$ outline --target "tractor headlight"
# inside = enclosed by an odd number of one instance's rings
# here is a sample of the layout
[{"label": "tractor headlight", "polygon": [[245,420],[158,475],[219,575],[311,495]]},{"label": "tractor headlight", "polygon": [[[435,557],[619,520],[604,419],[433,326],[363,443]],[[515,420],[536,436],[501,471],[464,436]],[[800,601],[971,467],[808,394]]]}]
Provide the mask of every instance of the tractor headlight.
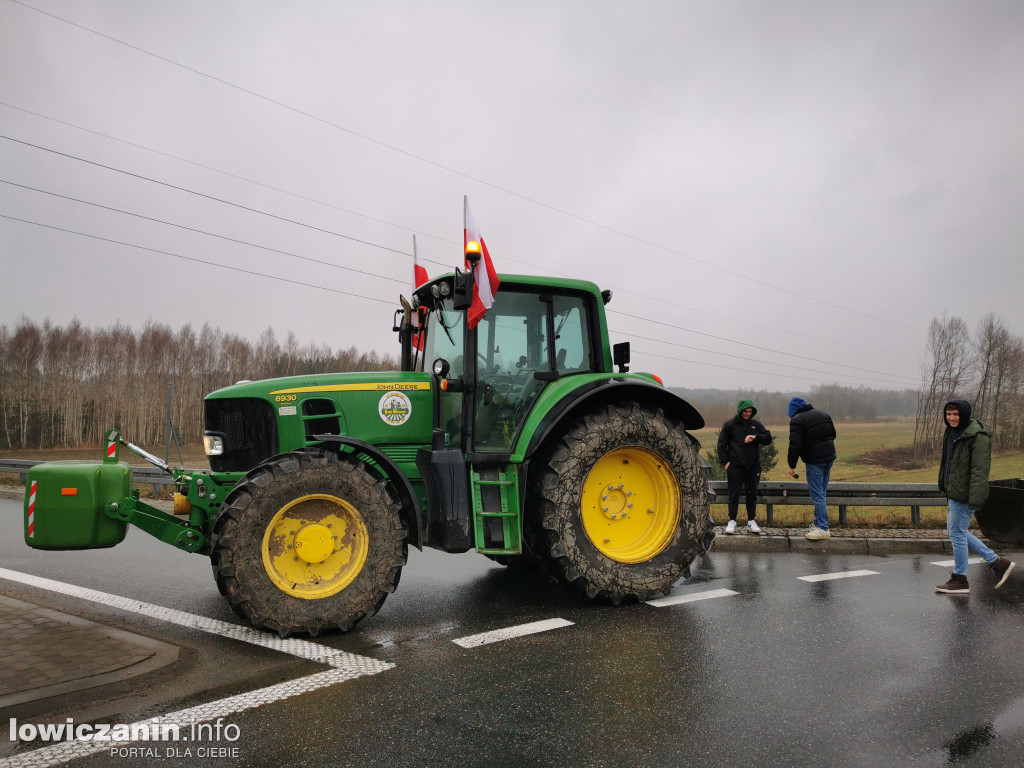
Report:
[{"label": "tractor headlight", "polygon": [[203,438],[205,451],[206,455],[211,456],[221,456],[224,452],[224,439],[222,435],[218,434],[204,434]]}]

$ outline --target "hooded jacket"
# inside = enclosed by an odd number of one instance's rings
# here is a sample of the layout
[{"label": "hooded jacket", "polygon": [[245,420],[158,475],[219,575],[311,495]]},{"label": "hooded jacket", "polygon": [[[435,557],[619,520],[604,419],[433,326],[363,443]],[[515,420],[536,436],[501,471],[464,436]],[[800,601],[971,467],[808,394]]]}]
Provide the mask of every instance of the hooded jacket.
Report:
[{"label": "hooded jacket", "polygon": [[[967,504],[972,510],[976,510],[984,504],[989,492],[989,476],[991,460],[991,430],[980,421],[971,419],[971,405],[965,400],[951,400],[943,406],[943,418],[947,426],[943,438],[943,448],[939,467],[938,488],[950,499]],[[954,405],[959,409],[962,432],[958,437],[946,419],[945,414],[946,406]]]},{"label": "hooded jacket", "polygon": [[814,409],[810,403],[804,403],[794,408],[797,397],[791,403],[792,415],[790,423],[789,443],[787,459],[789,467],[795,469],[799,458],[806,464],[826,464],[835,460],[836,456],[834,444],[836,433],[831,417],[824,411]]},{"label": "hooded jacket", "polygon": [[[737,405],[736,416],[725,422],[719,434],[717,454],[720,464],[734,463],[740,466],[760,469],[760,445],[769,445],[772,441],[772,436],[769,430],[754,418],[757,412],[752,401],[748,399],[741,399]],[[750,407],[753,411],[749,420],[744,420],[740,413]],[[749,443],[743,442],[748,434],[754,434],[756,439]]]}]

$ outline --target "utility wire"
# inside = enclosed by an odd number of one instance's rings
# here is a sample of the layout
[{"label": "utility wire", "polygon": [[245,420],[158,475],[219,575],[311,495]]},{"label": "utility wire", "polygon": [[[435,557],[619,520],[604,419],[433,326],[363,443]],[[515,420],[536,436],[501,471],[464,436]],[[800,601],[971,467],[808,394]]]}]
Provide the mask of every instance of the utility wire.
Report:
[{"label": "utility wire", "polygon": [[614,314],[666,327],[675,330],[683,331],[751,348],[833,366],[857,371],[877,374],[891,377],[917,381],[910,377],[828,361],[743,342],[731,340],[724,337],[679,326],[664,322],[606,308],[606,314]]},{"label": "utility wire", "polygon": [[0,218],[6,219],[66,233],[141,250],[218,268],[301,286],[394,306],[395,302],[368,296],[272,275],[197,258],[113,239],[47,224],[0,213]]},{"label": "utility wire", "polygon": [[8,102],[0,101],[0,105],[46,120],[171,159],[292,197],[303,201],[310,202],[371,221],[461,247],[462,242],[413,229],[400,224],[349,209],[321,200],[224,170],[105,133],[14,105]]},{"label": "utility wire", "polygon": [[[752,363],[764,364],[824,375],[836,375],[837,372],[819,370],[786,364],[768,360],[762,360],[754,358],[749,358],[739,355],[721,352],[670,341],[648,337],[633,333],[617,332],[624,336],[628,336],[632,339],[640,339],[673,346],[714,355],[742,360]],[[879,379],[867,377],[856,377],[861,380],[881,383],[894,383],[884,379]],[[891,377],[896,377],[896,374],[882,374]]]},{"label": "utility wire", "polygon": [[[375,217],[242,176],[117,137],[23,108],[0,100],[0,105],[69,127],[165,157],[299,199],[310,202],[408,232],[421,234],[439,241],[460,246],[458,241],[439,236],[422,233],[400,224]],[[659,298],[612,286],[616,292],[667,305],[676,309],[680,308],[740,323],[751,327],[811,340],[882,354],[901,356],[905,353],[827,339],[786,329],[781,329],[750,321],[667,301]],[[541,265],[505,256],[506,260],[555,275],[570,278],[575,276]],[[423,257],[425,261],[447,268],[445,264]]]},{"label": "utility wire", "polygon": [[[820,380],[807,377],[788,374],[778,372],[762,371],[720,364],[691,360],[636,350],[635,354],[650,357],[682,362],[700,366],[712,367],[744,372],[744,373],[788,378],[803,381],[807,381],[820,383]],[[861,377],[853,377],[854,380],[861,380]]]},{"label": "utility wire", "polygon": [[[393,306],[395,302],[295,280],[188,256],[164,250],[151,248],[137,244],[91,234],[0,213],[1,218],[43,228],[158,254],[217,268],[315,289]],[[712,363],[688,360],[654,353],[637,352],[648,356],[699,365],[735,370],[765,375],[782,376],[793,375],[777,372],[761,371]],[[801,380],[811,381],[811,378],[795,376]],[[857,380],[864,380],[863,377],[852,376]],[[794,367],[781,364],[774,364],[786,367]],[[826,372],[820,372],[826,375],[833,375]]]},{"label": "utility wire", "polygon": [[[186,188],[120,169],[73,155],[0,134],[0,138],[73,160],[179,191],[184,192],[229,206],[316,231],[405,256],[412,256],[407,252],[299,221]],[[444,266],[441,262],[432,261],[432,263]]]},{"label": "utility wire", "polygon": [[94,207],[204,235],[255,248],[334,268],[357,273],[374,278],[405,285],[408,281],[337,264],[242,240],[206,231],[124,210],[29,186],[20,184],[0,178],[0,182],[16,187]]},{"label": "utility wire", "polygon": [[213,81],[289,111],[346,133],[352,136],[428,165],[547,209],[636,242],[734,276],[819,304],[887,324],[924,333],[921,329],[831,302],[765,281],[648,240],[574,213],[493,183],[343,126],[281,101],[98,31],[18,0],[9,0],[21,6],[64,23]]}]

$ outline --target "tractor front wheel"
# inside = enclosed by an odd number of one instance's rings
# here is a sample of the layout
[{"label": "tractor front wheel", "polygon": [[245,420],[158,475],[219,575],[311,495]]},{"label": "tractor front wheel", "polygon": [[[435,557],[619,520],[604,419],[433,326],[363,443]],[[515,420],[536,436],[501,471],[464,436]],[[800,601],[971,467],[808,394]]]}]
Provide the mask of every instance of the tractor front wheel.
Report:
[{"label": "tractor front wheel", "polygon": [[254,626],[278,632],[282,637],[301,631],[314,636],[324,629],[335,628],[345,631],[365,617],[373,615],[397,586],[407,555],[405,531],[397,506],[382,480],[372,475],[362,463],[345,461],[332,453],[315,454],[296,452],[277,457],[254,469],[234,488],[222,508],[214,529],[211,560],[219,590],[227,597],[234,611]]},{"label": "tractor front wheel", "polygon": [[659,410],[633,403],[604,406],[575,421],[546,447],[536,459],[541,468],[531,474],[531,499],[535,500],[528,513],[527,530],[550,575],[586,595],[613,603],[648,599],[658,593],[667,594],[673,583],[685,574],[694,558],[706,549],[712,524],[709,511],[707,473],[699,458],[699,444],[684,432],[682,425]]}]

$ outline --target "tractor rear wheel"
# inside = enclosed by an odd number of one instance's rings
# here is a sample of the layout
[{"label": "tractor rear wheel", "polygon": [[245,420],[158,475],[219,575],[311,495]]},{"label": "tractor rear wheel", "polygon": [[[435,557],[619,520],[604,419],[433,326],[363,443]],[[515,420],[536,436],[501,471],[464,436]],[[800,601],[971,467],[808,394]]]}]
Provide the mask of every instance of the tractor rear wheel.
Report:
[{"label": "tractor rear wheel", "polygon": [[254,626],[277,632],[283,637],[299,632],[314,635],[325,629],[336,628],[345,631],[365,617],[373,615],[396,588],[407,557],[406,529],[384,481],[369,472],[364,464],[340,459],[337,454],[293,452],[271,459],[253,470],[234,488],[220,511],[213,535],[211,561],[219,590],[227,597],[234,611]]},{"label": "tractor rear wheel", "polygon": [[601,407],[574,422],[551,441],[536,459],[541,468],[531,473],[529,498],[535,500],[528,513],[528,530],[549,574],[591,598],[616,603],[646,600],[658,593],[668,594],[673,583],[686,574],[691,563],[710,543],[712,524],[710,517],[707,474],[699,455],[699,444],[684,432],[682,425],[659,410],[631,402]]}]

